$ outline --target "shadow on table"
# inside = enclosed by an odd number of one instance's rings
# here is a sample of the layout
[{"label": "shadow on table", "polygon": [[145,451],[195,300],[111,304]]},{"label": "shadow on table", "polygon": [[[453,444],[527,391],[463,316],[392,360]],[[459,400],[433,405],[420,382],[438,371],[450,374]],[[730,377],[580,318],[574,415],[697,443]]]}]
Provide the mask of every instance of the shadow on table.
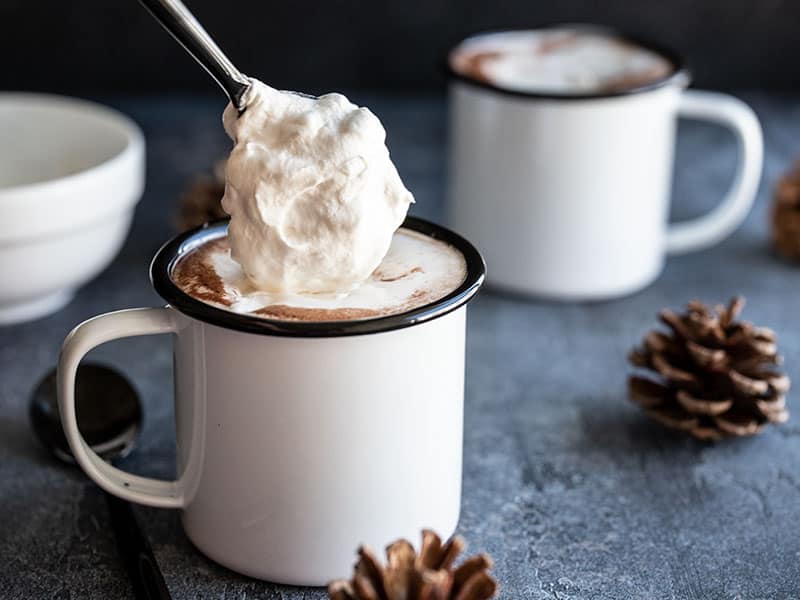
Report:
[{"label": "shadow on table", "polygon": [[683,432],[669,429],[647,417],[644,413],[622,402],[617,408],[616,403],[605,403],[602,410],[586,408],[581,410],[581,427],[584,435],[580,439],[580,450],[587,452],[601,452],[607,455],[615,462],[632,454],[657,456],[667,454],[674,456],[679,455],[688,469],[699,459],[703,450],[711,447],[713,443],[696,440]]},{"label": "shadow on table", "polygon": [[13,457],[35,463],[38,466],[44,466],[51,465],[54,460],[36,439],[34,434],[28,423],[27,419],[12,418],[0,416],[0,456]]},{"label": "shadow on table", "polygon": [[588,404],[581,411],[581,435],[577,439],[575,451],[583,456],[599,455],[606,459],[603,463],[616,465],[615,478],[621,483],[628,482],[632,485],[638,485],[647,479],[664,480],[671,478],[682,478],[686,481],[692,481],[694,469],[715,454],[713,450],[727,449],[736,453],[743,451],[759,452],[752,446],[764,443],[761,436],[727,439],[715,442],[698,440],[683,432],[670,429],[654,421],[634,407],[609,402],[604,404],[605,410],[592,410]]},{"label": "shadow on table", "polygon": [[214,562],[196,549],[183,531],[177,511],[166,511],[158,509],[136,508],[141,522],[146,523],[146,529],[166,582],[174,597],[227,597],[234,589],[236,598],[305,598],[309,600],[327,598],[323,588],[307,588],[278,584],[249,577],[235,572]]}]

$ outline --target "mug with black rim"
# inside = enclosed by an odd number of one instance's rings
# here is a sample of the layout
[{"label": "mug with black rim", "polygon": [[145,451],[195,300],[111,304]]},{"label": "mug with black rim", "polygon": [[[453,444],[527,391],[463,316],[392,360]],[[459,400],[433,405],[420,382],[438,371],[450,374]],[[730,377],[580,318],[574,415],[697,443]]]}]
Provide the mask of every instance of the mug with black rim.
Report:
[{"label": "mug with black rim", "polygon": [[[180,509],[187,537],[207,556],[232,569],[257,578],[298,585],[320,585],[349,573],[359,544],[380,548],[400,537],[415,539],[425,526],[449,536],[456,527],[460,510],[466,307],[481,286],[485,275],[484,261],[475,248],[457,233],[409,216],[404,227],[450,244],[464,255],[467,275],[458,287],[439,300],[400,314],[357,320],[321,322],[273,320],[229,311],[204,303],[182,291],[170,276],[177,262],[198,246],[226,235],[226,222],[186,232],[161,247],[150,266],[151,281],[168,306],[124,310],[100,315],[77,326],[64,341],[58,372],[59,404],[67,438],[78,463],[97,484],[117,497],[150,506]],[[88,447],[77,428],[74,391],[76,369],[83,356],[94,347],[116,338],[167,333],[173,335],[177,471],[174,482],[133,475],[106,463]]]},{"label": "mug with black rim", "polygon": [[[449,222],[480,248],[489,266],[488,285],[541,297],[569,300],[605,299],[629,294],[649,284],[661,273],[666,255],[694,251],[716,244],[734,231],[746,217],[754,201],[761,174],[763,147],[760,125],[753,111],[741,101],[726,94],[686,89],[691,78],[682,58],[668,49],[604,28],[586,25],[564,25],[532,30],[504,31],[471,36],[452,49],[447,62],[449,77]],[[638,46],[667,60],[671,68],[662,77],[626,88],[601,91],[539,91],[506,88],[453,67],[455,53],[491,47],[512,37],[556,30],[600,33]],[[689,221],[667,224],[677,117],[705,120],[731,128],[739,145],[739,164],[732,184],[722,200],[710,213]]]}]

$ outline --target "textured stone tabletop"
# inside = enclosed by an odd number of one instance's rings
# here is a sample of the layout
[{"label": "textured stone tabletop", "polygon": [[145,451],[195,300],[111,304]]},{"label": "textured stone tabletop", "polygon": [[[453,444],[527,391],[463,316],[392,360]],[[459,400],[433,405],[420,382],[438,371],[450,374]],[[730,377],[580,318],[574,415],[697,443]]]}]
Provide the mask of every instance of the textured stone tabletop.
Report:
[{"label": "textured stone tabletop", "polygon": [[[800,598],[800,405],[789,397],[794,419],[755,438],[710,445],[683,438],[648,422],[625,398],[626,353],[654,323],[659,307],[680,307],[692,297],[721,302],[738,293],[748,297],[745,318],[778,330],[789,375],[800,385],[800,271],[772,256],[767,243],[767,212],[773,182],[800,151],[800,98],[748,94],[766,129],[766,167],[756,208],[742,229],[714,249],[670,260],[662,277],[644,292],[617,301],[586,304],[543,303],[486,292],[469,308],[463,506],[459,529],[474,550],[492,554],[505,598],[785,599]],[[133,116],[144,128],[148,145],[148,185],[129,238],[117,260],[60,313],[40,321],[0,329],[0,599],[128,598],[131,590],[117,557],[102,494],[77,471],[55,464],[38,445],[27,425],[26,400],[37,379],[54,364],[62,337],[77,323],[104,310],[160,304],[146,276],[150,256],[170,235],[176,197],[190,174],[206,168],[229,147],[219,124],[222,104],[215,98],[166,97],[110,101]],[[388,98],[354,93],[354,99],[371,104],[385,122],[397,167],[417,197],[416,214],[441,221],[444,154],[444,102],[439,98]],[[160,337],[117,341],[92,352],[91,357],[117,365],[133,379],[146,404],[146,420],[140,446],[124,466],[140,473],[170,478],[174,459],[170,342]],[[207,560],[188,543],[174,511],[136,508],[175,598],[324,598],[322,590],[277,586],[239,576]],[[699,214],[719,200],[735,163],[732,137],[718,129],[689,123],[681,127],[674,212],[676,219]]]}]

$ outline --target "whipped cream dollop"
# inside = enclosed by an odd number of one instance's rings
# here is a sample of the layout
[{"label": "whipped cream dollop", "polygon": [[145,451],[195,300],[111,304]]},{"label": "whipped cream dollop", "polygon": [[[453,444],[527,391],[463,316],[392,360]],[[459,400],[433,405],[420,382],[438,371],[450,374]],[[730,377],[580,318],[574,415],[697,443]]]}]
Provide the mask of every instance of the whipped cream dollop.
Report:
[{"label": "whipped cream dollop", "polygon": [[334,93],[315,98],[272,88],[254,79],[246,97],[246,110],[241,114],[230,104],[223,115],[224,128],[235,144],[226,165],[226,190],[221,205],[231,217],[228,233],[231,255],[254,286],[264,291],[291,293],[348,292],[367,279],[388,252],[394,233],[402,223],[414,198],[401,181],[385,143],[385,131],[377,117],[366,108],[354,105],[343,95]]}]

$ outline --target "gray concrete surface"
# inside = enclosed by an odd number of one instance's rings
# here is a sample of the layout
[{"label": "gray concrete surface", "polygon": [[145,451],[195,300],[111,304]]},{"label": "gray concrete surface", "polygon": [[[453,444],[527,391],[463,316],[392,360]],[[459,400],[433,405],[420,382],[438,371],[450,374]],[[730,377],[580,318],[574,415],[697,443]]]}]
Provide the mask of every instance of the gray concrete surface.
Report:
[{"label": "gray concrete surface", "polygon": [[[505,598],[560,599],[751,599],[800,597],[800,406],[790,397],[793,420],[756,438],[711,445],[688,440],[649,423],[625,398],[626,352],[655,322],[655,313],[662,306],[679,307],[693,297],[720,302],[737,293],[748,297],[745,317],[778,330],[788,372],[800,386],[800,270],[772,256],[767,243],[767,211],[774,180],[800,152],[800,98],[748,94],[766,129],[767,162],[757,206],[741,231],[712,250],[670,260],[662,277],[645,291],[619,301],[587,304],[554,304],[484,292],[470,309],[467,371],[463,510],[459,529],[473,550],[492,553]],[[176,198],[187,177],[208,165],[228,147],[218,121],[222,105],[216,98],[162,97],[110,100],[141,123],[148,139],[148,186],[129,239],[116,261],[59,314],[36,322],[0,329],[0,598],[130,598],[129,584],[117,559],[101,493],[78,472],[53,463],[31,435],[26,414],[27,396],[40,376],[54,364],[61,339],[75,323],[106,310],[160,303],[148,284],[147,269],[151,254],[169,237]],[[398,168],[417,197],[416,214],[441,221],[444,154],[444,102],[439,98],[353,96],[383,117]],[[92,358],[116,365],[132,378],[146,402],[146,421],[140,446],[124,466],[139,473],[169,478],[174,464],[170,346],[168,338],[142,338],[112,343],[92,352]],[[175,599],[324,598],[323,591],[277,586],[239,576],[207,560],[188,543],[174,511],[137,508]],[[694,215],[715,204],[728,180],[735,161],[731,136],[713,127],[689,124],[681,127],[674,211],[676,219]]]}]

